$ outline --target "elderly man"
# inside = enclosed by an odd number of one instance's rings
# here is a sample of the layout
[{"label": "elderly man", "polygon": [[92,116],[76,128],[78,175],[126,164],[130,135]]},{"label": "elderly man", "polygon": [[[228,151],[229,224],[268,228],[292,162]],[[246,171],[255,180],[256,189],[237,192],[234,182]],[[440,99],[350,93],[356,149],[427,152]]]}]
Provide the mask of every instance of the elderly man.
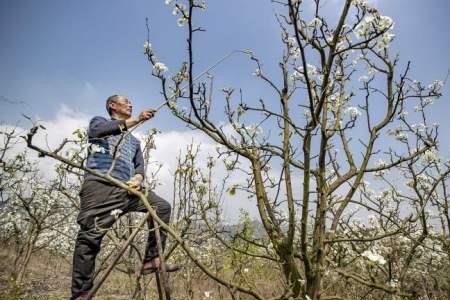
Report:
[{"label": "elderly man", "polygon": [[[73,259],[72,294],[72,299],[84,300],[92,287],[95,270],[95,262],[96,256],[100,250],[101,241],[106,232],[114,223],[117,218],[130,211],[147,212],[146,208],[136,196],[130,195],[127,191],[112,184],[108,181],[92,174],[86,173],[80,193],[81,205],[77,222],[80,226],[76,241]],[[156,111],[151,109],[145,110],[140,113],[137,119],[132,118],[132,104],[125,96],[113,95],[106,100],[106,108],[111,118],[95,117],[90,121],[88,132],[89,141],[92,145],[87,160],[86,167],[106,174],[114,163],[110,176],[125,182],[131,187],[139,190],[144,177],[144,162],[139,140],[126,131],[139,123],[152,119]],[[142,273],[147,274],[157,271],[160,267],[160,263],[152,220],[148,220],[149,233]],[[149,204],[155,208],[159,217],[166,223],[170,221],[171,207],[169,203],[151,191],[148,197]],[[181,266],[173,265],[166,265],[166,271],[171,272],[178,270]],[[161,241],[164,247],[167,234],[161,230]]]}]

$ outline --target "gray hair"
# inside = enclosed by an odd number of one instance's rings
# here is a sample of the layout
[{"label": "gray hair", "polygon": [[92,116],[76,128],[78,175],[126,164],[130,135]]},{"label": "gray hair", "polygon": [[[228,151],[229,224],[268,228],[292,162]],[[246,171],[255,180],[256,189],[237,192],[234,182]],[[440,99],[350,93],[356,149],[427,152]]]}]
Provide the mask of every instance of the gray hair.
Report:
[{"label": "gray hair", "polygon": [[110,104],[113,102],[115,102],[121,98],[123,96],[117,95],[113,95],[109,97],[108,97],[106,101],[106,109],[109,115],[111,116],[112,113],[110,108]]}]

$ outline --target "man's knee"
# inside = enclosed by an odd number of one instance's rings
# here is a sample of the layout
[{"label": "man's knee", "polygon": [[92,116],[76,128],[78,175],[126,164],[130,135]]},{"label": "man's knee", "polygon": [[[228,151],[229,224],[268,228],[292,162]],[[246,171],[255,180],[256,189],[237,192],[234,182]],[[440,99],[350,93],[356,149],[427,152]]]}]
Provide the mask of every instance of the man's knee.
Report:
[{"label": "man's knee", "polygon": [[80,229],[77,236],[76,243],[76,248],[83,248],[82,252],[98,252],[100,249],[101,241],[104,234],[104,233],[97,231],[96,229],[80,228]]},{"label": "man's knee", "polygon": [[159,215],[168,215],[170,216],[171,211],[171,207],[170,203],[166,200],[162,198],[153,192],[149,194],[149,201],[152,207],[153,206],[154,207]]}]

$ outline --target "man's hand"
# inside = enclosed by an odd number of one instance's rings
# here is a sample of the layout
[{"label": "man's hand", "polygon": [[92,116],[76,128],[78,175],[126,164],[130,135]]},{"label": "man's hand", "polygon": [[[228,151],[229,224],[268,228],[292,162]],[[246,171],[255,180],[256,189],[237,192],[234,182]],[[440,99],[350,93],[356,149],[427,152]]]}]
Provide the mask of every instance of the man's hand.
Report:
[{"label": "man's hand", "polygon": [[148,120],[154,117],[154,116],[157,111],[153,109],[148,109],[146,110],[145,110],[140,113],[138,118],[139,122],[143,122]]},{"label": "man's hand", "polygon": [[143,180],[143,176],[141,174],[137,174],[131,178],[127,183],[128,186],[134,189],[139,190],[140,190],[142,181]]},{"label": "man's hand", "polygon": [[126,126],[128,129],[142,122],[144,122],[154,117],[154,116],[157,111],[158,110],[152,109],[148,109],[143,111],[139,114],[139,115],[137,119],[130,118],[125,121]]}]

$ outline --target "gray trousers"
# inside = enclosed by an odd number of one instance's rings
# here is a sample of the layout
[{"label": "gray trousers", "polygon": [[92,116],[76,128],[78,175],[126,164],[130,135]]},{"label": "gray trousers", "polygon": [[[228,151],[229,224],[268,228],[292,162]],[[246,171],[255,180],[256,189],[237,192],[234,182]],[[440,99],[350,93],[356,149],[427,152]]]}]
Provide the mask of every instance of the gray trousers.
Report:
[{"label": "gray trousers", "polygon": [[[76,240],[73,261],[72,284],[72,299],[76,298],[83,293],[90,290],[93,285],[93,277],[95,273],[95,260],[100,248],[102,239],[106,233],[106,229],[111,227],[115,223],[116,219],[110,212],[116,209],[121,210],[120,216],[129,212],[147,212],[147,210],[141,201],[135,196],[129,195],[127,191],[115,186],[110,185],[99,181],[90,180],[84,182],[80,192],[80,212],[77,220],[80,227]],[[156,209],[157,215],[166,223],[170,222],[171,206],[167,201],[152,192],[148,192],[148,200],[151,206]],[[158,256],[155,234],[153,227],[153,220],[149,219],[148,224],[149,232],[144,261],[148,261]],[[161,230],[160,234],[163,247],[165,246],[166,236],[166,232]]]}]

